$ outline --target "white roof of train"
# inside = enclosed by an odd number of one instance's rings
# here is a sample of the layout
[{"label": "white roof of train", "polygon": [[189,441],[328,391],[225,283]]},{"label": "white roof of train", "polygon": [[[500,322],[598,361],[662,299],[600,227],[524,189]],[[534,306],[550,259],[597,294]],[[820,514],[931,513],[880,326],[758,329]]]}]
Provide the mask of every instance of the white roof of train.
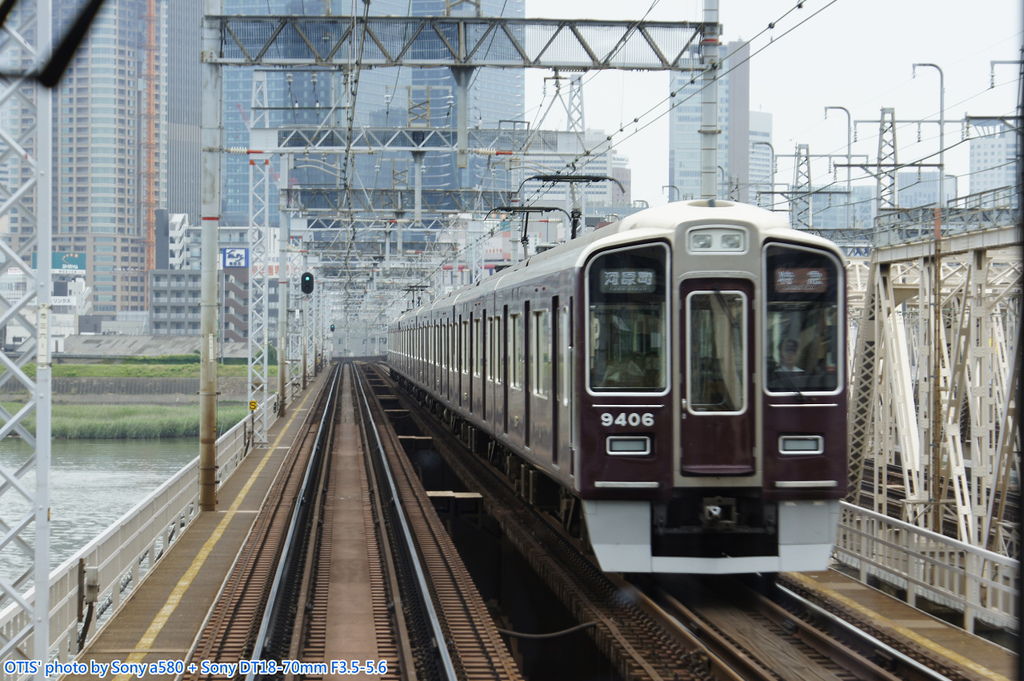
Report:
[{"label": "white roof of train", "polygon": [[549,271],[580,264],[595,249],[615,245],[619,242],[630,242],[649,235],[637,232],[648,232],[651,239],[672,234],[682,222],[704,224],[742,223],[756,228],[762,237],[777,236],[792,240],[796,238],[809,245],[832,246],[831,242],[816,235],[798,231],[791,228],[785,215],[742,203],[716,199],[676,202],[643,210],[628,216],[617,222],[606,225],[572,241],[535,255],[487,278],[399,316],[396,321],[408,315],[416,315],[427,309],[451,306],[467,295],[475,296],[484,291],[495,289],[508,279],[529,278],[545,274]]}]

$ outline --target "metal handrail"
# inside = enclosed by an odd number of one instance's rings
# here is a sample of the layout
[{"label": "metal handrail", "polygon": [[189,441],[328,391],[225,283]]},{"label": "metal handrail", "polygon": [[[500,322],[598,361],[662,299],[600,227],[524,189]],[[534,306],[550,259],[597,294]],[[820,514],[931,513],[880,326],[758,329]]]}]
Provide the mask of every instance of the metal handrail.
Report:
[{"label": "metal handrail", "polygon": [[890,585],[906,590],[908,603],[913,606],[919,596],[952,608],[963,613],[963,628],[973,633],[976,620],[1015,631],[1019,629],[1018,596],[1019,588],[1019,561],[876,512],[841,501],[841,518],[834,556],[836,561],[857,570],[862,582],[870,576]]}]

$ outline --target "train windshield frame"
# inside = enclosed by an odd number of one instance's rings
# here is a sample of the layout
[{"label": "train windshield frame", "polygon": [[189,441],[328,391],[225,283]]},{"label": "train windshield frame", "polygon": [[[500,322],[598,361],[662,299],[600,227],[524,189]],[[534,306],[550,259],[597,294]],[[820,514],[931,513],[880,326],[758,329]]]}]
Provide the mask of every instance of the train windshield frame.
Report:
[{"label": "train windshield frame", "polygon": [[626,393],[667,394],[670,387],[670,345],[668,341],[669,309],[668,282],[669,249],[667,244],[656,242],[603,251],[592,258],[585,268],[587,388],[591,394]]},{"label": "train windshield frame", "polygon": [[844,383],[844,272],[840,262],[832,252],[786,243],[774,242],[766,245],[763,252],[765,292],[763,308],[766,374],[765,391],[771,395],[835,395],[842,391]]}]

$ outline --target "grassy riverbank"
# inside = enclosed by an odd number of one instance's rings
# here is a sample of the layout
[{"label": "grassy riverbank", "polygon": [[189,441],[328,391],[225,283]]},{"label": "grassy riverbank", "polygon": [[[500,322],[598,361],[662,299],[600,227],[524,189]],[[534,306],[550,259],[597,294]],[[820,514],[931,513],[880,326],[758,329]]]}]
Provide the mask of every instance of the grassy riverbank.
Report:
[{"label": "grassy riverbank", "polygon": [[[199,360],[178,362],[158,361],[165,358],[156,358],[154,362],[126,361],[83,364],[52,364],[52,377],[125,378],[198,378],[200,374]],[[222,363],[217,366],[218,377],[232,378],[237,377],[246,378],[248,368],[245,363]],[[26,374],[35,378],[35,364],[28,364],[25,370]],[[269,365],[268,376],[277,376],[277,365]]]},{"label": "grassy riverbank", "polygon": [[[196,405],[149,405],[53,404],[52,431],[54,438],[71,439],[98,439],[102,438],[147,439],[197,436],[199,431],[199,411]],[[248,414],[247,404],[238,403],[223,403],[218,405],[218,433],[222,433],[234,425]],[[15,411],[24,405],[16,403],[3,403],[3,407],[9,411]],[[27,426],[33,432],[35,425],[34,417],[30,416]]]}]

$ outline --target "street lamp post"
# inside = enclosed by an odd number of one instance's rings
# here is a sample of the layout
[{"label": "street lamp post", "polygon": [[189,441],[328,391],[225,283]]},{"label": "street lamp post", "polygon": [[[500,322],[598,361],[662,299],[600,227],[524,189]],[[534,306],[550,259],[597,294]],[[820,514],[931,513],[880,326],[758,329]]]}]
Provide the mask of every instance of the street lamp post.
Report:
[{"label": "street lamp post", "polygon": [[942,69],[937,65],[933,63],[914,63],[912,72],[915,78],[917,67],[930,67],[934,68],[938,71],[940,91],[939,96],[939,103],[940,107],[939,116],[939,167],[938,198],[936,203],[938,211],[937,219],[939,220],[936,226],[936,237],[940,237],[942,213],[945,204],[944,187],[944,177],[945,173],[944,162],[944,149],[945,151],[944,138],[945,109],[944,102],[944,75]]},{"label": "street lamp post", "polygon": [[847,119],[847,151],[846,155],[847,163],[847,176],[846,187],[847,195],[846,228],[852,227],[852,221],[850,217],[852,210],[852,185],[851,181],[852,159],[852,137],[853,127],[851,113],[846,107],[840,106],[825,106],[825,118],[827,119],[829,110],[834,109],[843,111],[846,115]]},{"label": "street lamp post", "polygon": [[775,158],[775,151],[771,142],[765,141],[754,141],[753,146],[762,145],[767,146],[770,154],[769,161],[769,179],[768,183],[769,187],[769,191],[771,191],[774,185],[774,177],[776,169],[775,166],[776,161]]}]

